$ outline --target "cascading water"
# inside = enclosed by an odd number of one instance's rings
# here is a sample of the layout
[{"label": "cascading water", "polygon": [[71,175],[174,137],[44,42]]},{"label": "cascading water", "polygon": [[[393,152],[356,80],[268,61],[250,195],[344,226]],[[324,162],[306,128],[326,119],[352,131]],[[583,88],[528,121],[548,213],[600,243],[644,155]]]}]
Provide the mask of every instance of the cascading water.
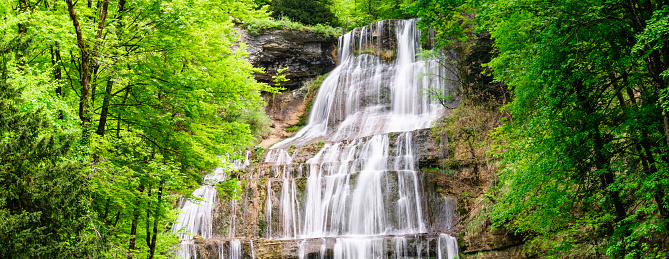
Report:
[{"label": "cascading water", "polygon": [[[450,259],[458,257],[457,240],[426,223],[428,208],[423,185],[423,175],[418,169],[416,130],[428,128],[443,111],[442,106],[423,95],[425,89],[452,89],[448,82],[436,78],[453,78],[436,60],[418,58],[420,31],[416,29],[416,20],[386,20],[357,29],[339,38],[338,58],[340,63],[323,82],[312,107],[308,125],[290,138],[276,144],[269,150],[263,162],[250,175],[248,190],[254,190],[262,199],[244,202],[243,208],[237,210],[237,201],[231,202],[233,209],[226,221],[232,222],[227,233],[211,233],[211,222],[203,218],[211,214],[211,206],[203,202],[199,206],[186,204],[174,229],[186,228],[183,232],[200,235],[204,238],[228,237],[219,244],[219,258],[334,258],[338,259],[395,258],[429,258]],[[240,213],[246,213],[244,208],[260,208],[259,226],[239,236],[235,225],[248,227],[251,217],[236,217]],[[442,207],[446,209],[440,224],[454,225],[454,200],[446,200]],[[189,236],[181,236],[185,243],[181,256],[187,258],[196,258]],[[308,158],[300,157],[299,152],[316,148]],[[281,253],[272,255],[267,251],[272,249]],[[420,76],[424,74],[435,74],[438,76]]]},{"label": "cascading water", "polygon": [[[324,81],[313,104],[308,125],[291,137],[273,146],[277,148],[300,144],[315,138],[331,141],[337,141],[393,132],[403,132],[426,128],[439,116],[443,107],[424,95],[426,89],[447,89],[450,82],[438,80],[439,76],[446,76],[447,71],[434,59],[420,59],[415,56],[420,49],[420,31],[416,29],[416,20],[401,21],[397,20],[377,22],[369,26],[358,28],[340,37],[338,55],[341,62]],[[396,43],[396,48],[386,41],[394,39]],[[391,36],[383,36],[388,32],[396,34]],[[430,74],[437,76],[421,76]]]},{"label": "cascading water", "polygon": [[[428,243],[414,240],[409,246],[408,239],[428,232],[424,219],[422,191],[419,172],[415,168],[412,131],[429,127],[442,111],[442,106],[422,94],[426,88],[448,89],[444,82],[434,78],[448,76],[435,60],[418,58],[420,33],[415,26],[416,20],[403,21],[381,21],[366,27],[356,29],[340,38],[339,56],[341,63],[324,81],[314,102],[308,124],[292,137],[274,145],[266,158],[283,181],[279,200],[280,220],[267,222],[267,238],[282,239],[303,239],[298,246],[298,258],[325,257],[327,238],[334,240],[331,256],[335,258],[392,258],[417,258],[429,254]],[[303,165],[293,165],[287,147],[315,142],[325,142],[318,152]],[[457,258],[457,240],[445,234],[440,234],[436,247],[438,258]],[[306,179],[303,198],[297,201],[295,193],[295,168],[303,169]],[[395,33],[396,48],[387,48],[388,43],[383,41],[394,37],[384,37],[383,33]],[[419,76],[436,73],[437,77]],[[401,132],[390,137],[390,132]]]},{"label": "cascading water", "polygon": [[213,223],[212,209],[218,191],[214,185],[225,180],[227,171],[242,169],[249,165],[248,156],[248,151],[243,162],[237,161],[233,161],[229,168],[216,168],[213,173],[205,176],[204,183],[201,187],[192,192],[192,196],[199,198],[199,200],[186,199],[183,204],[181,211],[172,227],[172,232],[177,234],[180,239],[180,248],[177,252],[177,255],[182,258],[196,258],[197,251],[194,245],[194,236],[199,236],[206,239],[213,237],[212,227]]}]

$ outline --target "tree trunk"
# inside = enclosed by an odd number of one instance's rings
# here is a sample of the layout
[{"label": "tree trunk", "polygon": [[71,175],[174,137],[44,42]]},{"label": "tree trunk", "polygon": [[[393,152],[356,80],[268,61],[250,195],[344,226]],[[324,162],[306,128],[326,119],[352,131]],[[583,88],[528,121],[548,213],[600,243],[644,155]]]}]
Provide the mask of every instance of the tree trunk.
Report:
[{"label": "tree trunk", "polygon": [[133,212],[133,216],[130,233],[130,237],[128,249],[128,253],[127,258],[129,259],[133,259],[132,254],[135,249],[136,234],[138,225],[138,221],[140,213],[141,197],[140,197],[144,190],[144,186],[140,183],[138,190],[139,192],[136,198],[135,208],[134,208]]},{"label": "tree trunk", "polygon": [[[91,67],[92,65],[92,73],[91,96],[91,100],[92,106],[95,106],[96,92],[97,81],[100,64],[99,60],[102,55],[100,48],[102,44],[102,37],[108,12],[109,0],[104,0],[101,4],[101,9],[99,15],[98,30],[96,35],[95,40],[94,46],[92,51],[92,55],[98,59],[96,60],[92,60]],[[100,8],[100,3],[98,3],[98,8]]]},{"label": "tree trunk", "polygon": [[[595,134],[595,151],[596,163],[600,170],[603,169],[606,171],[602,174],[602,181],[606,189],[615,183],[615,179],[613,174],[610,169],[610,162],[608,158],[603,154],[604,150],[604,146],[600,131],[598,125],[596,125]],[[626,210],[624,206],[620,197],[620,193],[617,189],[612,191],[608,191],[609,197],[613,203],[616,214],[616,222],[623,220],[626,216]]]},{"label": "tree trunk", "polygon": [[[658,170],[655,164],[655,160],[651,144],[648,140],[648,132],[645,128],[641,130],[641,135],[640,139],[634,139],[634,145],[636,150],[639,154],[639,158],[645,175],[652,175],[658,172]],[[661,188],[657,188],[654,192],[654,200],[658,206],[661,218],[667,217],[669,213],[665,207],[665,203],[662,198],[665,196],[664,192]],[[627,114],[629,108],[625,102],[621,92],[617,92],[617,97],[624,114]],[[631,105],[636,108],[636,101],[629,87],[627,92],[632,103]]]},{"label": "tree trunk", "polygon": [[112,88],[114,83],[112,79],[109,79],[105,90],[105,94],[101,110],[100,118],[97,129],[96,133],[101,136],[103,136],[105,132],[105,127],[107,120],[109,112],[110,99],[112,98],[112,93],[111,95]]},{"label": "tree trunk", "polygon": [[150,210],[151,212],[151,194],[152,196],[151,190],[151,186],[149,186],[147,194],[149,198],[149,202],[147,203],[146,210],[146,216],[145,231],[146,235],[145,240],[148,248],[151,244],[151,234],[150,230],[151,216]]},{"label": "tree trunk", "polygon": [[[51,56],[52,66],[54,66],[54,79],[59,82],[62,78],[62,74],[60,65],[61,61],[61,57],[59,48],[58,43],[56,40],[53,45],[50,48],[50,52]],[[62,90],[60,86],[60,84],[59,83],[56,89],[57,96],[61,96],[62,92]]]},{"label": "tree trunk", "polygon": [[155,211],[154,216],[153,235],[151,243],[149,247],[150,249],[149,255],[148,259],[153,259],[155,253],[155,249],[157,240],[158,224],[160,216],[161,201],[164,181],[162,179],[160,182],[158,193],[157,202]]},{"label": "tree trunk", "polygon": [[80,69],[81,73],[81,91],[78,116],[82,122],[82,134],[84,143],[88,143],[90,134],[90,129],[91,121],[89,108],[90,88],[90,70],[89,65],[90,59],[90,55],[86,47],[86,44],[83,38],[81,27],[74,8],[73,0],[66,0],[69,16],[72,21],[76,34],[76,40],[78,48],[80,49],[81,55]]}]

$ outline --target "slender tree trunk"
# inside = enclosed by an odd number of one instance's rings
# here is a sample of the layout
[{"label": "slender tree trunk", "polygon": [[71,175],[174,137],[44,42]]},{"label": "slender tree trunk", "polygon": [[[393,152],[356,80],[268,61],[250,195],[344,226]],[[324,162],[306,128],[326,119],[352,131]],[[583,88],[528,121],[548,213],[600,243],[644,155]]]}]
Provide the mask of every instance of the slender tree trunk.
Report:
[{"label": "slender tree trunk", "polygon": [[151,201],[150,203],[152,193],[151,192],[151,186],[149,186],[147,196],[148,194],[149,200],[149,201],[146,207],[146,218],[145,231],[146,235],[145,240],[148,248],[151,244],[151,234],[150,230],[151,216]]},{"label": "slender tree trunk", "polygon": [[[655,160],[651,145],[648,141],[649,136],[647,129],[641,129],[641,134],[640,139],[633,140],[635,148],[639,154],[639,158],[645,175],[651,175],[655,174],[659,171],[655,165]],[[657,188],[654,192],[654,199],[659,208],[660,216],[664,218],[669,215],[665,206],[663,199],[665,195],[662,188]],[[621,92],[618,92],[616,96],[624,113],[627,114],[629,109],[623,97]],[[636,108],[636,102],[633,95],[628,88],[628,94],[632,103],[632,106]]]},{"label": "slender tree trunk", "polygon": [[130,235],[127,259],[132,259],[133,258],[132,254],[135,249],[136,236],[138,224],[138,221],[140,213],[141,197],[140,197],[144,190],[144,188],[143,184],[140,184],[138,188],[139,193],[138,194],[136,198],[135,207],[133,211],[133,217],[131,225]]},{"label": "slender tree trunk", "polygon": [[149,245],[150,250],[148,259],[153,259],[155,253],[155,249],[157,240],[158,224],[161,213],[161,201],[164,181],[162,180],[161,179],[159,186],[158,193],[157,202],[154,215],[153,234],[150,246]]},{"label": "slender tree trunk", "polygon": [[[602,189],[606,191],[609,197],[608,198],[613,204],[616,216],[615,221],[618,222],[626,218],[626,210],[621,199],[619,190],[606,190],[615,183],[615,176],[611,170],[610,164],[611,160],[610,155],[606,154],[605,144],[600,129],[601,121],[597,120],[595,121],[586,121],[587,127],[592,127],[588,130],[594,130],[593,136],[594,142],[593,150],[592,151],[595,157],[594,165],[598,170],[603,171],[600,176],[603,187]],[[589,114],[596,114],[596,110],[594,108],[593,101],[588,99],[580,90],[584,88],[582,80],[575,82],[575,90],[579,101],[578,103],[583,106],[585,111]]]},{"label": "slender tree trunk", "polygon": [[[30,4],[28,0],[27,0],[19,0],[18,3],[18,7],[19,13],[24,13],[29,10]],[[18,36],[22,38],[23,37],[27,34],[27,26],[25,22],[21,22],[17,24],[17,32]],[[15,58],[18,63],[19,67],[20,70],[23,65],[25,65],[23,58],[23,51],[19,49],[20,50],[16,51]]]},{"label": "slender tree trunk", "polygon": [[106,202],[104,213],[103,219],[106,224],[109,224],[108,219],[107,220],[109,209],[109,205],[110,199],[108,198],[107,197]]},{"label": "slender tree trunk", "polygon": [[105,132],[105,128],[109,112],[109,107],[112,96],[111,92],[113,87],[114,81],[110,78],[107,83],[107,85],[105,89],[105,94],[101,110],[100,118],[97,129],[96,133],[101,136],[103,136]]},{"label": "slender tree trunk", "polygon": [[120,208],[117,212],[113,226],[114,228],[116,227],[118,222],[120,218],[121,211]]},{"label": "slender tree trunk", "polygon": [[[59,44],[56,40],[53,45],[50,48],[50,52],[51,56],[52,66],[54,66],[54,79],[59,82],[62,78],[62,74],[60,65],[61,61],[61,57],[59,48]],[[62,93],[62,90],[60,86],[60,84],[57,85],[56,92],[59,97]]]},{"label": "slender tree trunk", "polygon": [[[596,126],[595,137],[595,148],[597,165],[600,166],[600,169],[604,169],[605,171],[602,175],[602,181],[604,185],[607,188],[615,183],[615,177],[611,171],[608,158],[603,154],[604,150],[604,146],[600,131],[598,126]],[[620,193],[618,190],[609,191],[609,198],[613,203],[616,214],[616,222],[623,220],[626,216],[626,210],[624,206],[620,197]]]},{"label": "slender tree trunk", "polygon": [[95,57],[97,57],[97,60],[91,60],[94,62],[91,62],[92,70],[91,96],[91,100],[92,106],[95,106],[96,92],[98,73],[100,65],[99,61],[102,54],[100,50],[102,43],[102,38],[105,26],[106,19],[108,14],[108,10],[109,0],[105,0],[100,4],[98,1],[98,8],[102,8],[101,9],[99,14],[98,29],[95,39],[95,43],[93,47],[92,54]]},{"label": "slender tree trunk", "polygon": [[[663,98],[659,98],[664,90],[666,90],[666,84],[660,75],[663,71],[667,69],[666,60],[663,63],[659,50],[653,50],[647,54],[649,54],[647,58],[645,58],[647,72],[649,73],[654,84],[654,88],[659,99],[659,103],[660,107],[665,107],[665,101]],[[645,20],[639,13],[643,10],[653,10],[652,6],[649,6],[650,2],[643,2],[644,6],[632,0],[628,0],[625,6],[632,19],[632,26],[637,34],[641,34],[646,28]],[[665,146],[669,146],[669,113],[662,110],[660,116],[662,121],[663,129],[662,133],[664,137]],[[669,54],[665,53],[665,56],[669,56]]]},{"label": "slender tree trunk", "polygon": [[[121,121],[120,117],[121,115],[119,112],[118,116],[117,123],[116,135],[117,139],[120,138],[120,125]],[[122,105],[125,104],[125,103],[128,97],[129,93],[129,92],[131,89],[131,87],[127,87],[127,88],[125,92],[124,98],[121,103]]]},{"label": "slender tree trunk", "polygon": [[86,47],[86,44],[83,37],[81,28],[72,0],[66,0],[69,16],[72,21],[76,34],[76,39],[77,45],[80,50],[81,54],[80,70],[81,74],[81,90],[78,115],[82,123],[82,136],[85,143],[89,141],[91,121],[89,108],[90,88],[90,80],[91,78],[89,65],[90,61],[90,55]]}]

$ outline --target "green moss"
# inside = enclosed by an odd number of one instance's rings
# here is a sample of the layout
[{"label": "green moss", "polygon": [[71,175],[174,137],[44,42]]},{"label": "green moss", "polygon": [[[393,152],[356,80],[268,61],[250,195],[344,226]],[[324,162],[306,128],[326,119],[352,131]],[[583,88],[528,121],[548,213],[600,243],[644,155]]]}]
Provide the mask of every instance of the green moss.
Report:
[{"label": "green moss", "polygon": [[305,111],[299,118],[299,124],[297,125],[302,125],[302,126],[306,125],[308,116],[309,116],[313,102],[314,101],[317,94],[318,90],[325,79],[329,74],[330,73],[319,76],[312,84],[311,84],[307,87],[308,91],[306,95],[305,94],[306,106]]},{"label": "green moss", "polygon": [[379,56],[384,62],[389,63],[395,60],[396,58],[396,54],[395,50],[379,50],[375,47],[368,47],[361,50],[354,50],[354,54],[356,55],[365,54],[369,54]]},{"label": "green moss", "polygon": [[424,173],[429,173],[438,174],[445,173],[445,171],[443,169],[432,167],[428,168],[420,168],[420,170]]},{"label": "green moss", "polygon": [[259,230],[258,232],[258,236],[261,236],[262,238],[264,230],[265,226],[264,219],[259,219],[258,222],[258,226]]},{"label": "green moss", "polygon": [[305,126],[302,125],[296,125],[294,126],[293,126],[286,128],[285,132],[295,132],[299,130]]},{"label": "green moss", "polygon": [[230,180],[217,184],[216,187],[218,191],[219,199],[228,201],[233,199],[240,200],[240,196],[239,195],[242,191],[242,186],[245,186],[246,183],[245,180],[241,180],[234,178],[230,179]]}]

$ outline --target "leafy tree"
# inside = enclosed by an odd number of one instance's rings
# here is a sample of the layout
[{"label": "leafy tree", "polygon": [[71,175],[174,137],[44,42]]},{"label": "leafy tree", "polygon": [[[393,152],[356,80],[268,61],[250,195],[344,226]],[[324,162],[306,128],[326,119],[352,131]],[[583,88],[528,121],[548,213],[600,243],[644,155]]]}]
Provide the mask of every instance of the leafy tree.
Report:
[{"label": "leafy tree", "polygon": [[199,1],[79,1],[20,0],[0,3],[0,11],[5,19],[0,22],[1,42],[15,47],[3,49],[5,70],[14,85],[24,89],[20,106],[25,111],[43,109],[54,133],[76,137],[76,141],[59,144],[72,147],[76,152],[63,152],[64,159],[86,162],[86,185],[72,194],[74,200],[86,200],[80,204],[67,205],[66,209],[91,211],[86,225],[77,236],[85,240],[105,242],[106,246],[93,246],[97,257],[141,257],[152,258],[168,255],[177,241],[169,228],[178,211],[171,204],[181,194],[187,194],[201,183],[203,174],[222,164],[217,155],[229,153],[233,157],[253,142],[266,126],[266,116],[262,111],[263,102],[259,92],[275,90],[257,82],[251,77],[256,70],[244,59],[245,51],[233,49],[236,39],[233,22],[267,16],[262,8],[255,10],[253,0]]},{"label": "leafy tree", "polygon": [[[504,195],[495,212],[495,220],[530,236],[536,248],[557,253],[606,254],[611,257],[666,257],[668,247],[658,244],[669,226],[667,196],[668,181],[665,113],[660,108],[662,101],[657,90],[665,87],[666,81],[659,79],[659,72],[667,67],[667,60],[653,56],[653,50],[645,49],[637,53],[634,46],[639,46],[638,40],[657,11],[665,9],[660,2],[646,1],[641,6],[624,4],[610,5],[604,1],[545,2],[537,1],[514,2],[510,1],[494,1],[487,5],[486,13],[499,54],[491,63],[496,79],[508,83],[515,99],[507,108],[514,118],[501,129],[498,135],[505,141],[503,185]],[[595,249],[588,250],[582,243],[587,243]]]},{"label": "leafy tree", "polygon": [[667,34],[666,23],[667,1],[615,2],[595,0],[589,1],[509,1],[503,0],[473,1],[422,0],[412,5],[425,27],[435,29],[436,45],[445,48],[459,47],[473,37],[475,27],[490,31],[497,54],[488,65],[497,81],[508,85],[513,101],[504,109],[512,115],[496,133],[503,170],[499,189],[501,196],[496,202],[492,216],[497,226],[506,226],[526,236],[531,248],[542,253],[559,256],[607,256],[617,258],[666,257],[669,249],[663,240],[667,239],[669,174],[667,150],[669,140],[666,105],[667,74],[669,50],[666,45]]},{"label": "leafy tree", "polygon": [[271,10],[273,11],[271,16],[278,19],[285,16],[291,20],[299,22],[308,25],[314,25],[319,24],[328,25],[332,25],[336,23],[336,18],[334,14],[331,10],[332,2],[328,0],[302,1],[296,0],[273,0]]},{"label": "leafy tree", "polygon": [[[20,34],[8,41],[5,37],[0,36],[0,57],[3,61],[0,65],[0,258],[49,258],[84,257],[93,253],[95,241],[85,233],[91,230],[94,215],[90,209],[90,200],[87,181],[90,173],[81,161],[69,159],[73,139],[71,135],[62,132],[50,122],[42,108],[35,108],[31,102],[22,98],[23,89],[16,85],[20,76],[12,73],[13,57],[7,53],[24,52],[29,44]],[[30,69],[22,65],[20,74]]]}]

